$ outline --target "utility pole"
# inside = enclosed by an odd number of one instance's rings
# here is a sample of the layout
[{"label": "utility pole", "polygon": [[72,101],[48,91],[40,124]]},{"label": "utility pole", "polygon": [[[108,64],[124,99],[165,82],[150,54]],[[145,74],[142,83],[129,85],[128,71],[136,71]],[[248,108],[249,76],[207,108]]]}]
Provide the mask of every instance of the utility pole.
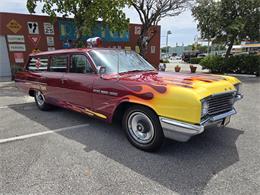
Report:
[{"label": "utility pole", "polygon": [[168,29],[166,36],[166,56],[168,57],[169,48],[168,47],[168,35],[172,34],[173,33],[169,30]]}]

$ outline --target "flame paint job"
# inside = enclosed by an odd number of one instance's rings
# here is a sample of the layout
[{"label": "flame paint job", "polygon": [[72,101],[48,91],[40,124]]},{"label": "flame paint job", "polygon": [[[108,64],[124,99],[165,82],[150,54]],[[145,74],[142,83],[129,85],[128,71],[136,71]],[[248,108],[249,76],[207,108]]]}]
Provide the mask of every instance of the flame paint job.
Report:
[{"label": "flame paint job", "polygon": [[[201,117],[201,100],[213,94],[221,93],[235,90],[234,84],[241,82],[234,77],[205,74],[189,74],[162,72],[153,71],[145,72],[132,72],[116,75],[104,75],[102,78],[95,73],[91,74],[59,73],[47,72],[33,72],[25,71],[16,74],[16,83],[19,89],[23,89],[27,94],[30,89],[42,90],[46,98],[47,102],[53,104],[93,116],[101,118],[111,122],[116,109],[121,103],[130,102],[147,106],[154,110],[158,115],[194,124],[200,123]],[[73,50],[73,53],[82,52],[87,52],[87,50]],[[43,54],[47,55],[50,53],[46,52]]]}]

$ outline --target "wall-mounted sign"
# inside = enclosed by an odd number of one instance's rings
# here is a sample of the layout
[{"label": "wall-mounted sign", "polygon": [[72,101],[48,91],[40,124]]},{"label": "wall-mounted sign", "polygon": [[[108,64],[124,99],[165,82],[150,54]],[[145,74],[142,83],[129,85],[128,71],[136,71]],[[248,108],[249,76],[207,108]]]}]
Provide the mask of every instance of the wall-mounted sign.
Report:
[{"label": "wall-mounted sign", "polygon": [[16,63],[24,63],[24,58],[23,53],[19,52],[21,53],[14,53],[15,64]]},{"label": "wall-mounted sign", "polygon": [[125,46],[124,50],[125,49],[127,51],[131,51],[131,47],[129,46]]},{"label": "wall-mounted sign", "polygon": [[50,23],[44,23],[44,34],[49,35],[54,35],[54,26]]},{"label": "wall-mounted sign", "polygon": [[56,49],[53,47],[48,47],[48,51],[54,51]]},{"label": "wall-mounted sign", "polygon": [[135,26],[135,29],[134,34],[136,35],[140,35],[141,33],[141,26]]},{"label": "wall-mounted sign", "polygon": [[27,25],[29,34],[39,34],[39,27],[37,22],[27,22]]},{"label": "wall-mounted sign", "polygon": [[140,49],[139,46],[135,46],[135,52],[139,54],[140,53]]},{"label": "wall-mounted sign", "polygon": [[25,42],[24,37],[23,35],[7,35],[7,39],[9,43],[24,43]]},{"label": "wall-mounted sign", "polygon": [[29,40],[33,43],[34,46],[37,46],[40,40],[41,36],[39,35],[28,35]]},{"label": "wall-mounted sign", "polygon": [[54,37],[50,36],[48,36],[46,37],[47,41],[47,46],[54,46]]},{"label": "wall-mounted sign", "polygon": [[16,33],[21,30],[22,26],[15,20],[13,19],[10,21],[9,22],[7,25],[7,27],[11,32]]},{"label": "wall-mounted sign", "polygon": [[[102,41],[105,42],[128,42],[129,40],[129,33],[128,31],[124,31],[120,33],[118,32],[112,32],[109,28],[108,26],[104,28],[105,27],[102,27],[101,23],[97,23],[97,24],[91,34],[87,34],[83,33],[82,40],[86,41],[88,38],[95,37],[102,37]],[[65,20],[67,21],[62,20],[58,20],[59,28],[60,35],[59,36],[60,40],[65,42],[66,41],[75,41],[77,38],[77,32],[75,24],[73,21],[74,20]]]},{"label": "wall-mounted sign", "polygon": [[151,54],[155,54],[156,48],[155,46],[151,46]]},{"label": "wall-mounted sign", "polygon": [[26,49],[25,44],[9,44],[9,51],[26,51]]}]

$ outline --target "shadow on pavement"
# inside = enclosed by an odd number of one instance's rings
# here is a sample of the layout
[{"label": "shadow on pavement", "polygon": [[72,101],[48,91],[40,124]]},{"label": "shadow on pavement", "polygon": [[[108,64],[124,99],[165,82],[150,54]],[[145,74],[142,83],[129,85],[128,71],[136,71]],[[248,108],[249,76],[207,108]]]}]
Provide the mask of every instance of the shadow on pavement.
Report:
[{"label": "shadow on pavement", "polygon": [[[181,194],[197,193],[201,194],[208,182],[215,174],[237,162],[239,158],[236,146],[236,141],[243,131],[227,127],[223,129],[212,128],[193,138],[188,143],[180,143],[169,140],[166,140],[162,148],[156,153],[147,153],[139,150],[130,145],[119,125],[114,124],[112,125],[85,116],[80,114],[62,109],[46,112],[39,111],[33,103],[9,106],[14,110],[32,120],[45,126],[50,129],[54,129],[86,123],[90,124],[88,128],[72,131],[74,129],[57,133],[67,138],[78,142],[85,145],[85,151],[88,152],[94,150],[112,159],[129,168],[137,173],[149,178],[170,189]],[[21,109],[28,106],[33,109]]]}]

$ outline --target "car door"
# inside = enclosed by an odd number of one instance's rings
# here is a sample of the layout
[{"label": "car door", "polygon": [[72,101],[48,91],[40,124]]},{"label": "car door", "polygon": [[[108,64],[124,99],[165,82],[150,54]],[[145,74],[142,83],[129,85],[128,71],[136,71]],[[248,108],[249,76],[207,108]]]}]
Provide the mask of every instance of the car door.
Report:
[{"label": "car door", "polygon": [[83,108],[92,109],[92,98],[93,84],[94,80],[98,77],[95,73],[86,55],[87,54],[82,54],[78,53],[80,54],[72,54],[70,58],[69,70],[68,73],[64,74],[64,84],[65,90],[64,94],[65,100],[68,104],[72,104],[77,107]]},{"label": "car door", "polygon": [[52,55],[50,58],[50,63],[48,71],[47,72],[46,71],[44,75],[46,79],[47,87],[46,99],[48,102],[60,105],[64,104],[64,84],[63,80],[64,74],[65,73],[67,72],[68,62],[68,55],[66,54],[61,54],[57,55]]},{"label": "car door", "polygon": [[47,70],[48,66],[48,57],[46,56],[31,56],[29,60],[26,69],[26,80],[27,80],[26,84],[27,84],[29,89],[32,88],[36,90],[40,90],[44,95],[46,92],[46,78],[45,74]]}]

